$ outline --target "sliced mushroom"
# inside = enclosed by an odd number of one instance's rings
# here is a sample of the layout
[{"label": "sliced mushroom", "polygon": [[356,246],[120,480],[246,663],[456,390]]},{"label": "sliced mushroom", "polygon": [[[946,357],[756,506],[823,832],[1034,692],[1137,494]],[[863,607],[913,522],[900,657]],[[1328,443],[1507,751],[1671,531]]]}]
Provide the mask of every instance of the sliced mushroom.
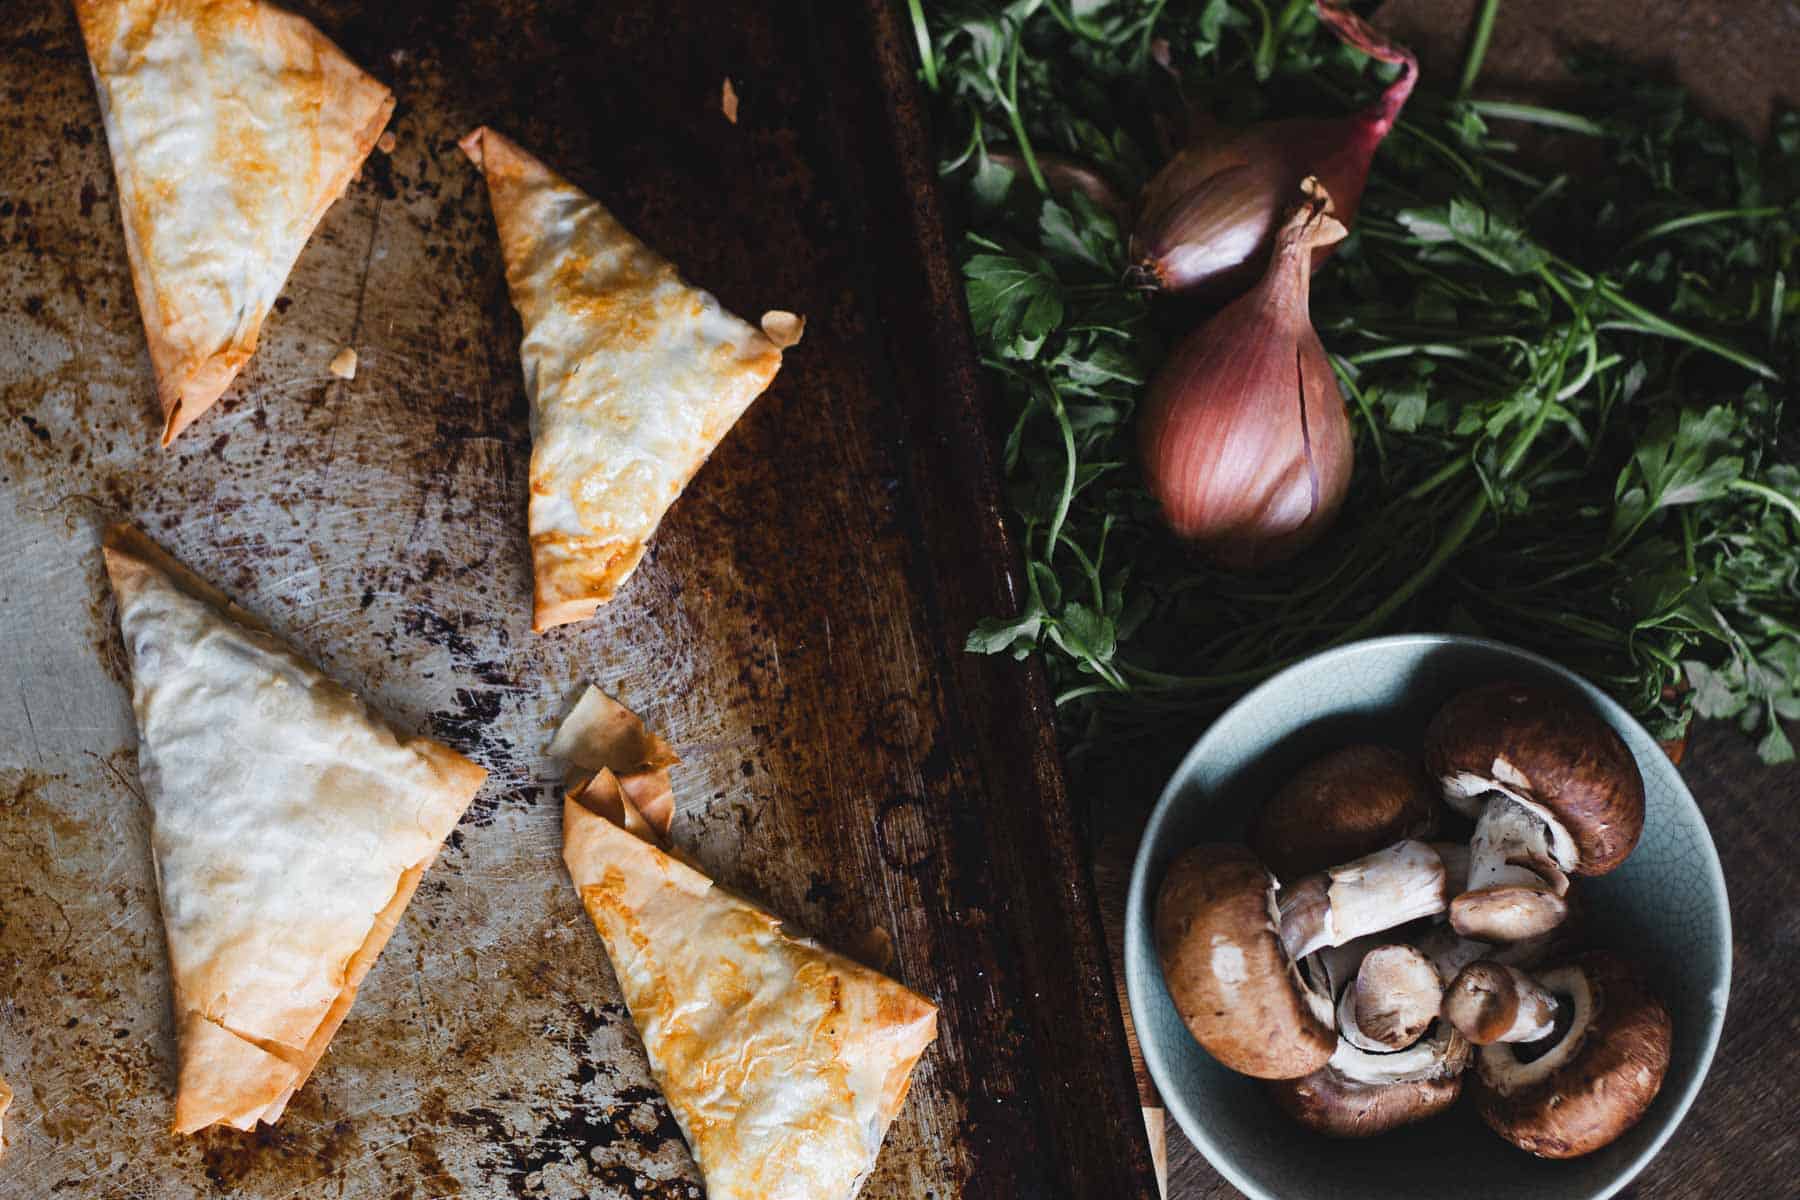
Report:
[{"label": "sliced mushroom", "polygon": [[1668,1012],[1633,968],[1614,955],[1598,952],[1582,956],[1572,964],[1536,974],[1536,984],[1556,998],[1563,1011],[1551,1036],[1534,1043],[1496,1043],[1481,1048],[1474,1092],[1482,1119],[1502,1137],[1536,1156],[1561,1159],[1584,1155],[1611,1143],[1639,1120],[1660,1089],[1669,1063],[1672,1026]]},{"label": "sliced mushroom", "polygon": [[1463,1073],[1470,1059],[1470,1046],[1447,1022],[1438,1021],[1425,1038],[1396,1053],[1370,1053],[1341,1038],[1327,1066],[1304,1078],[1270,1082],[1267,1086],[1274,1103],[1303,1125],[1326,1136],[1354,1138],[1371,1136],[1426,1119],[1448,1109],[1461,1094]]},{"label": "sliced mushroom", "polygon": [[1644,786],[1632,756],[1616,732],[1579,695],[1564,687],[1507,682],[1477,688],[1454,697],[1433,719],[1426,733],[1426,769],[1439,782],[1449,805],[1477,819],[1467,882],[1450,906],[1451,923],[1465,938],[1509,943],[1543,935],[1567,916],[1568,874],[1601,875],[1621,864],[1639,841],[1644,817]]},{"label": "sliced mushroom", "polygon": [[1444,985],[1431,961],[1413,946],[1388,943],[1370,950],[1362,959],[1353,982],[1345,988],[1337,1008],[1339,1035],[1362,1050],[1378,1053],[1401,1050],[1419,1040],[1439,1014]]},{"label": "sliced mushroom", "polygon": [[1490,961],[1477,961],[1463,968],[1442,995],[1443,1014],[1470,1043],[1483,1047],[1488,1044],[1534,1042],[1552,1034],[1558,1004],[1554,997],[1518,968]]},{"label": "sliced mushroom", "polygon": [[1446,910],[1448,896],[1444,863],[1426,843],[1406,840],[1386,849],[1301,880],[1281,890],[1279,898],[1281,938],[1291,957],[1298,960],[1326,946],[1335,946]]},{"label": "sliced mushroom", "polygon": [[1248,1075],[1272,1079],[1305,1076],[1327,1063],[1336,1043],[1330,1000],[1306,984],[1281,942],[1273,878],[1245,847],[1208,843],[1188,850],[1171,865],[1159,892],[1153,931],[1166,983],[1177,1010],[1196,1040],[1225,1066]]},{"label": "sliced mushroom", "polygon": [[1284,883],[1367,854],[1404,839],[1426,837],[1436,829],[1439,804],[1417,762],[1396,750],[1380,745],[1353,745],[1327,754],[1307,764],[1260,809],[1252,821],[1247,841],[1257,857]]}]

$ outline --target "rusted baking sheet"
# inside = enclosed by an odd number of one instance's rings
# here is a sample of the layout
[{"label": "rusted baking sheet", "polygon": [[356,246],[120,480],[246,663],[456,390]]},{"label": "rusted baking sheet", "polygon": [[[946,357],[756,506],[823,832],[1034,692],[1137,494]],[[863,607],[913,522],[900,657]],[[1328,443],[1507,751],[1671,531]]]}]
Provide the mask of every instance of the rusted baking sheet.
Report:
[{"label": "rusted baking sheet", "polygon": [[[394,153],[375,156],[307,248],[249,366],[223,402],[164,453],[93,87],[66,5],[0,2],[0,85],[9,114],[0,202],[0,1071],[15,1088],[0,1195],[26,1197],[698,1196],[700,1184],[644,1062],[603,953],[562,870],[549,730],[583,680],[612,688],[680,748],[678,836],[716,876],[853,952],[876,926],[893,935],[896,975],[942,1005],[942,1024],[865,1196],[1149,1196],[1151,1183],[1099,930],[1037,676],[958,651],[971,620],[1008,602],[1008,562],[972,360],[902,30],[886,3],[304,3],[297,5],[398,93]],[[118,637],[95,545],[102,521],[128,516],[407,728],[427,731],[480,758],[493,777],[431,871],[318,1071],[274,1130],[170,1137],[173,1049],[165,962]],[[556,165],[740,313],[785,306],[809,316],[807,340],[679,502],[633,583],[596,621],[532,636],[522,520],[528,440],[517,340],[483,188],[453,141],[478,122],[495,124]],[[343,345],[361,356],[354,381],[334,380],[326,366]],[[726,77],[740,99],[736,125],[719,111]]]}]

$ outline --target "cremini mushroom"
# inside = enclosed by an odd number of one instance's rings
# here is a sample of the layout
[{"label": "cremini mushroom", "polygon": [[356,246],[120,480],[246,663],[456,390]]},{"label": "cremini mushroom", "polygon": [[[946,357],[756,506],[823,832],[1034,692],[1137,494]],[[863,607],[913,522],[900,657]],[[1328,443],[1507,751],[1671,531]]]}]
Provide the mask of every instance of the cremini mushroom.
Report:
[{"label": "cremini mushroom", "polygon": [[1565,687],[1502,681],[1454,696],[1434,717],[1426,732],[1425,763],[1452,807],[1477,820],[1467,879],[1450,904],[1450,921],[1460,935],[1479,941],[1512,942],[1543,935],[1567,916],[1568,874],[1599,875],[1614,869],[1628,857],[1641,835],[1644,816],[1644,785],[1630,752],[1616,732],[1577,694]]},{"label": "cremini mushroom", "polygon": [[1461,1094],[1464,1073],[1470,1059],[1470,1046],[1447,1022],[1437,1021],[1426,1037],[1395,1053],[1369,1053],[1341,1038],[1327,1066],[1303,1078],[1270,1082],[1266,1085],[1273,1100],[1286,1113],[1310,1129],[1328,1136],[1350,1138],[1368,1137],[1429,1118],[1448,1109]]},{"label": "cremini mushroom", "polygon": [[1555,998],[1518,968],[1491,961],[1476,961],[1461,969],[1442,996],[1442,1013],[1470,1043],[1479,1046],[1509,1042],[1535,1042],[1551,1034],[1558,1005]]},{"label": "cremini mushroom", "polygon": [[1282,888],[1278,896],[1281,938],[1290,956],[1298,960],[1322,948],[1341,944],[1446,910],[1449,895],[1443,861],[1427,843],[1410,840],[1304,878]]},{"label": "cremini mushroom", "polygon": [[1536,1156],[1561,1159],[1583,1155],[1609,1144],[1639,1120],[1660,1089],[1670,1060],[1671,1021],[1668,1012],[1632,967],[1610,953],[1594,952],[1535,976],[1536,985],[1556,998],[1560,1010],[1552,1034],[1534,1043],[1498,1042],[1480,1048],[1478,1077],[1472,1089],[1483,1120],[1506,1140]]},{"label": "cremini mushroom", "polygon": [[1418,763],[1395,749],[1379,745],[1352,745],[1324,755],[1308,763],[1268,800],[1253,818],[1246,841],[1262,862],[1284,883],[1372,852],[1402,840],[1428,837],[1436,829],[1439,804]]},{"label": "cremini mushroom", "polygon": [[1165,979],[1176,1008],[1195,1039],[1222,1064],[1241,1073],[1267,1079],[1302,1077],[1316,1071],[1330,1059],[1336,1044],[1330,999],[1307,985],[1281,943],[1274,879],[1246,847],[1204,843],[1185,852],[1169,867],[1158,896],[1152,929]]},{"label": "cremini mushroom", "polygon": [[1344,990],[1337,1007],[1339,1034],[1360,1049],[1374,1053],[1398,1051],[1416,1042],[1439,1015],[1444,992],[1440,975],[1428,957],[1412,946],[1395,942],[1374,947],[1362,958],[1353,981]]}]

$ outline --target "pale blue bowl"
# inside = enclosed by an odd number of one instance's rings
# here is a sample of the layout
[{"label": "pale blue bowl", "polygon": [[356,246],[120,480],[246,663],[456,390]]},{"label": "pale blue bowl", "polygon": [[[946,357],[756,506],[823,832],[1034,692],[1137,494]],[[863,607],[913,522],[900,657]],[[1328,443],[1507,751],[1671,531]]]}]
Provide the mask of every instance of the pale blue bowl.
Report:
[{"label": "pale blue bowl", "polygon": [[[1702,1084],[1720,1037],[1729,989],[1731,938],[1725,883],[1704,819],[1677,771],[1651,736],[1616,703],[1569,671],[1530,653],[1499,643],[1448,635],[1404,635],[1364,641],[1319,654],[1279,673],[1243,698],[1207,729],[1170,779],[1147,826],[1131,878],[1126,919],[1125,969],[1131,1010],[1148,1067],[1175,1121],[1224,1177],[1255,1200],[1600,1200],[1620,1190],[1671,1137]],[[1486,1129],[1465,1096],[1451,1114],[1361,1142],[1328,1139],[1296,1125],[1269,1103],[1262,1084],[1221,1067],[1188,1035],[1164,984],[1150,932],[1155,897],[1168,863],[1184,849],[1200,841],[1241,841],[1251,810],[1301,764],[1327,749],[1362,740],[1417,748],[1427,719],[1444,700],[1462,688],[1502,678],[1561,681],[1582,690],[1635,754],[1647,788],[1644,838],[1625,865],[1604,878],[1579,880],[1595,943],[1635,958],[1658,989],[1674,1020],[1672,1061],[1662,1090],[1645,1117],[1619,1141],[1585,1158],[1553,1163],[1519,1152]]]}]

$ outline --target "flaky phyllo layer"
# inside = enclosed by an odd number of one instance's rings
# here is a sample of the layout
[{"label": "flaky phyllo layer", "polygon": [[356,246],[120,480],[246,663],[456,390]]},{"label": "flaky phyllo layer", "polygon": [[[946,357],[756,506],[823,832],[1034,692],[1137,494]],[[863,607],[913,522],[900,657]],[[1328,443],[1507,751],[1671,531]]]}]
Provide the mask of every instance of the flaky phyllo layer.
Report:
[{"label": "flaky phyllo layer", "polygon": [[535,578],[534,627],[540,630],[590,616],[633,573],[666,511],[742,413],[768,387],[802,325],[792,314],[771,313],[762,332],[723,309],[713,296],[682,281],[672,265],[625,230],[606,209],[501,135],[482,127],[463,139],[462,148],[485,176],[499,234],[510,292],[525,329],[520,353],[531,404],[532,446],[528,524]]},{"label": "flaky phyllo layer", "polygon": [[349,692],[325,677],[134,531],[120,526],[108,533],[104,552],[132,670],[132,700],[139,730],[139,768],[152,814],[152,847],[172,974],[181,1065],[174,1127],[183,1134],[217,1123],[243,1128],[275,1120],[318,1062],[434,856],[486,776],[481,768],[435,741],[400,738]]},{"label": "flaky phyllo layer", "polygon": [[[904,1099],[914,1064],[935,1036],[936,1008],[918,993],[784,929],[780,919],[733,894],[661,846],[670,828],[637,812],[633,781],[673,756],[623,706],[591,689],[560,732],[553,749],[580,763],[564,805],[564,857],[583,904],[604,942],[653,1069],[715,1200],[849,1200],[873,1165],[886,1132]],[[611,729],[611,737],[580,736],[571,727],[602,728]],[[597,776],[619,781],[595,788]]]},{"label": "flaky phyllo layer", "polygon": [[116,180],[128,254],[157,379],[165,445],[217,400],[254,351],[261,328],[302,249],[330,205],[343,193],[382,132],[395,103],[388,89],[361,71],[309,22],[258,0],[77,0],[76,7],[96,83]]}]

